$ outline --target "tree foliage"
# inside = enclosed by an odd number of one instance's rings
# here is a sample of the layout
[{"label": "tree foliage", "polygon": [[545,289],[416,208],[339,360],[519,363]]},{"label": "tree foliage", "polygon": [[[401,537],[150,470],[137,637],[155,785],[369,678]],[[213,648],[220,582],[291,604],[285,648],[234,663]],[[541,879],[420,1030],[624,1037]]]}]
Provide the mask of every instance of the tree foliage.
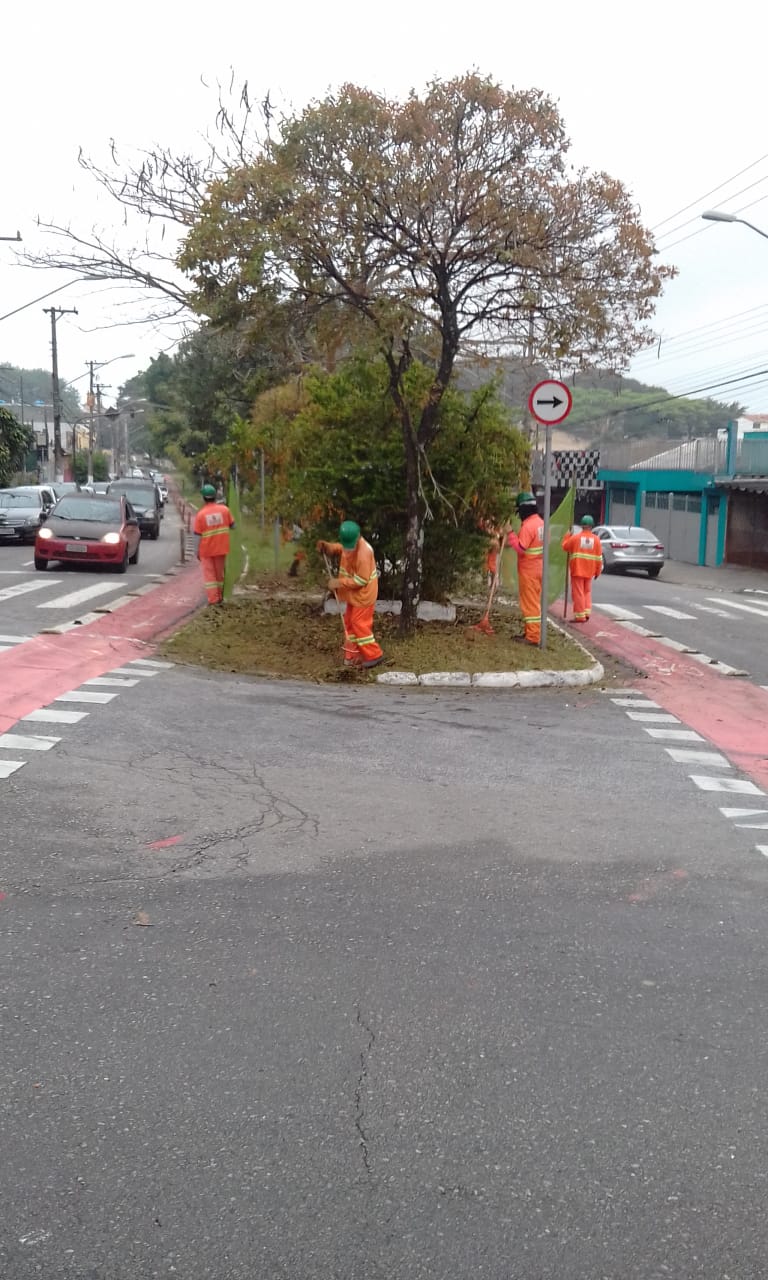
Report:
[{"label": "tree foliage", "polygon": [[[423,525],[428,509],[429,456],[440,429],[440,407],[460,351],[475,345],[521,352],[531,343],[540,359],[553,366],[574,366],[597,361],[619,366],[650,336],[643,330],[668,271],[653,260],[654,246],[622,184],[602,173],[568,172],[565,130],[555,104],[539,91],[508,91],[476,74],[430,85],[423,99],[413,93],[401,104],[350,84],[287,121],[256,157],[213,184],[202,214],[189,234],[179,263],[192,277],[200,311],[222,323],[251,322],[261,334],[281,321],[294,324],[298,342],[311,328],[323,325],[339,347],[366,344],[386,360],[389,394],[401,427],[405,459],[406,515],[403,625],[411,629],[420,592]],[[417,405],[406,393],[406,380],[417,351],[429,355],[432,377]]]},{"label": "tree foliage", "polygon": [[15,471],[22,469],[26,453],[35,445],[33,435],[29,428],[23,426],[9,410],[0,407],[0,487],[11,485]]},{"label": "tree foliage", "polygon": [[579,374],[573,388],[573,409],[567,423],[567,429],[584,436],[585,441],[595,445],[631,438],[654,437],[676,439],[714,434],[745,411],[738,402],[726,403],[711,399],[692,399],[672,396],[662,388],[646,384],[635,379],[621,378],[604,371],[595,371],[592,376]]}]

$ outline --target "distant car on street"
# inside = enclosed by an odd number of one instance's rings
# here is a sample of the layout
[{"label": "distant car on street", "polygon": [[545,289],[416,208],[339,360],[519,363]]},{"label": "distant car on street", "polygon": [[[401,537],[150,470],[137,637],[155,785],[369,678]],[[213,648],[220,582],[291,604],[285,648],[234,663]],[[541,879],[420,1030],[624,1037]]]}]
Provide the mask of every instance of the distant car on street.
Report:
[{"label": "distant car on street", "polygon": [[62,497],[37,533],[35,544],[34,566],[37,571],[45,571],[51,561],[112,566],[119,573],[125,573],[129,563],[138,564],[140,544],[139,524],[128,500],[121,495],[99,496],[78,493]]},{"label": "distant car on street", "polygon": [[80,486],[75,482],[54,482],[51,486],[54,492],[56,500],[68,494],[80,492]]},{"label": "distant car on street", "polygon": [[608,525],[595,527],[594,533],[601,539],[603,558],[603,567],[605,572],[623,572],[629,569],[638,569],[646,571],[649,577],[658,577],[665,562],[665,549],[654,533],[640,526]]},{"label": "distant car on street", "polygon": [[34,542],[37,531],[44,523],[55,502],[55,496],[51,488],[46,486],[24,486],[0,490],[0,541]]},{"label": "distant car on street", "polygon": [[110,484],[108,495],[123,495],[128,499],[139,522],[141,533],[155,540],[159,537],[162,514],[162,505],[157,487],[150,479],[123,478]]}]

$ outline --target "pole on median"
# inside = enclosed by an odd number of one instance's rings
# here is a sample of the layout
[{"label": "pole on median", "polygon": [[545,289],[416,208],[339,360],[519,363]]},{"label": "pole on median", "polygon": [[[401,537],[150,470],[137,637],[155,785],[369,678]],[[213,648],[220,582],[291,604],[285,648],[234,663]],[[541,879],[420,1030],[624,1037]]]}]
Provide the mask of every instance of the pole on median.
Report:
[{"label": "pole on median", "polygon": [[542,580],[541,595],[541,622],[539,647],[546,650],[547,638],[548,606],[549,564],[549,546],[551,507],[551,473],[552,429],[550,424],[546,424],[545,430],[544,490]]},{"label": "pole on median", "polygon": [[552,427],[565,420],[572,408],[572,396],[568,387],[560,381],[551,379],[538,383],[531,392],[528,401],[529,412],[537,421],[545,426],[544,495],[541,606],[541,626],[539,648],[546,649],[549,575],[549,549],[551,502],[552,440]]}]

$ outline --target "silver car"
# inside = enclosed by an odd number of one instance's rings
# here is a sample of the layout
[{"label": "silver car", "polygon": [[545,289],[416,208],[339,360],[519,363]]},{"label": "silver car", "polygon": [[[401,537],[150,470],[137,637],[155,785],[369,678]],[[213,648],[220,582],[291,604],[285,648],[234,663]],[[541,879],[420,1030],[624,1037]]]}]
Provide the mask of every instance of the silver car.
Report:
[{"label": "silver car", "polygon": [[645,570],[650,578],[658,577],[665,561],[665,550],[655,534],[644,528],[637,526],[597,526],[594,531],[601,541],[603,556],[603,568],[605,572],[623,572],[629,569]]}]

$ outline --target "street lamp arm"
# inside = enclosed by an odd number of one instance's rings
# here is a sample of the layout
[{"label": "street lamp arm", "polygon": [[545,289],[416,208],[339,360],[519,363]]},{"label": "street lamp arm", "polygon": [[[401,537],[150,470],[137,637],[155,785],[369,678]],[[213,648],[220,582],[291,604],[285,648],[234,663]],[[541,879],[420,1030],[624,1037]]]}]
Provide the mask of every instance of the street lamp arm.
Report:
[{"label": "street lamp arm", "polygon": [[768,239],[768,233],[750,222],[742,218],[735,214],[719,210],[707,210],[700,215],[702,219],[710,222],[739,223],[746,226],[764,238]]},{"label": "street lamp arm", "polygon": [[744,219],[738,219],[739,222],[748,227],[764,238],[768,239],[768,232],[765,231]]}]

